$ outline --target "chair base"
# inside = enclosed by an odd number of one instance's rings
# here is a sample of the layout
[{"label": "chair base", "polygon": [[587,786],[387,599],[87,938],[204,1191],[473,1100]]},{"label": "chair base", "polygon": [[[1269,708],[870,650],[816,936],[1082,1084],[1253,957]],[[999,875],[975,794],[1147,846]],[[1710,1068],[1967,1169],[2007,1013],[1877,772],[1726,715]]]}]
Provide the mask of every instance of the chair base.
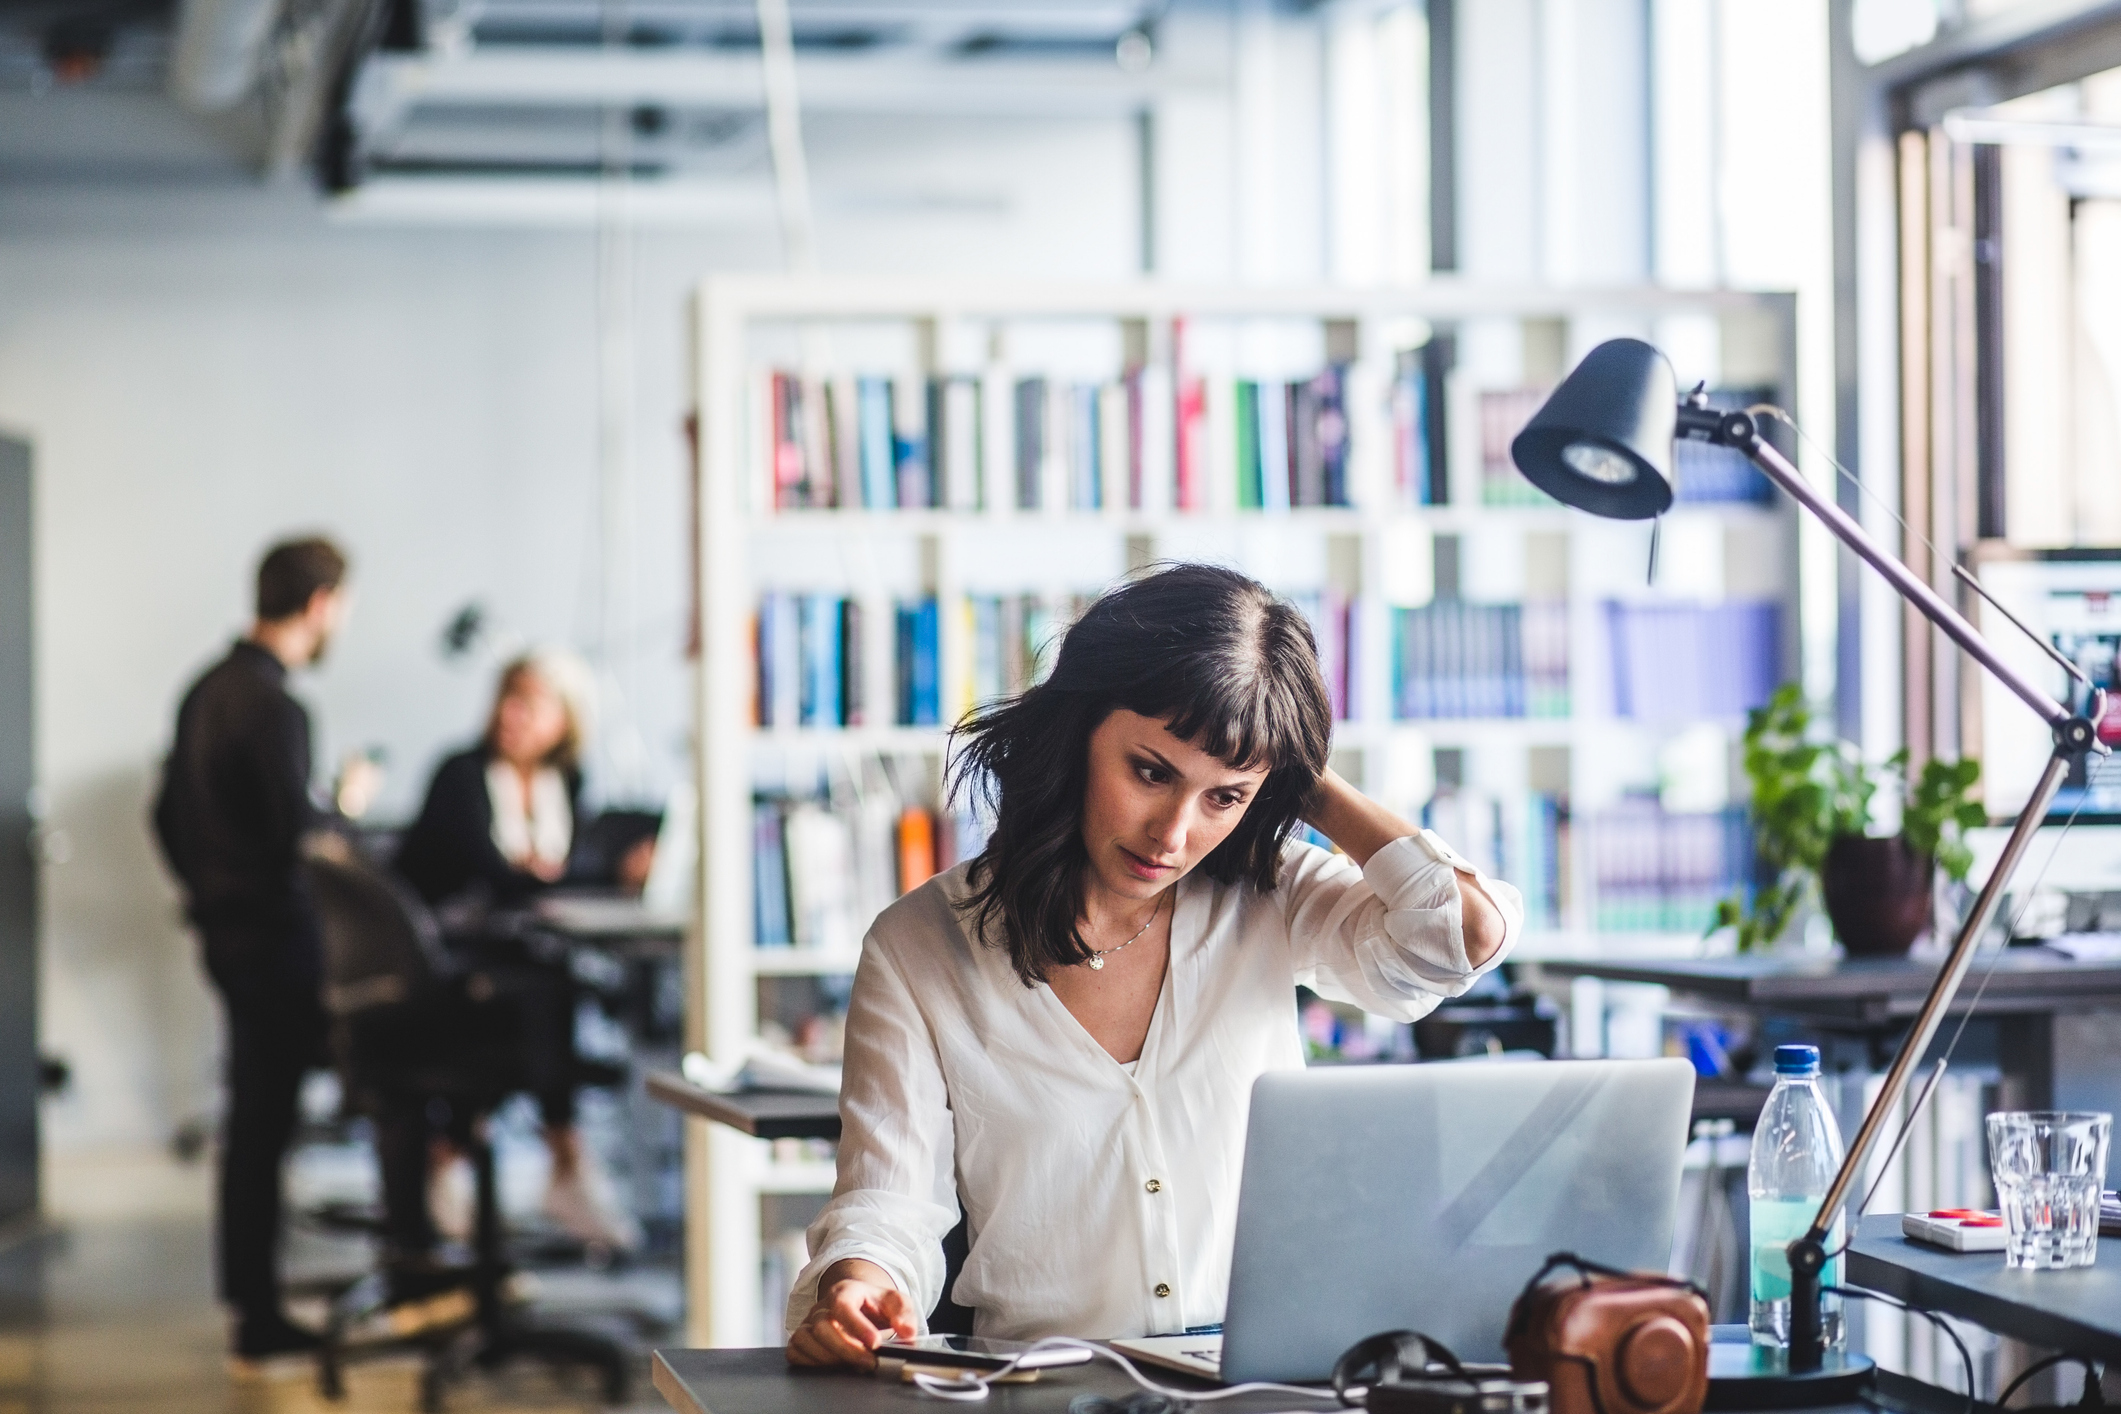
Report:
[{"label": "chair base", "polygon": [[[401,1273],[396,1294],[388,1273],[372,1273],[336,1297],[316,1360],[320,1396],[334,1402],[345,1397],[345,1370],[354,1363],[412,1351],[423,1353],[419,1405],[424,1414],[441,1414],[449,1387],[475,1369],[492,1370],[514,1360],[533,1359],[555,1367],[588,1368],[598,1373],[603,1401],[614,1406],[626,1402],[634,1353],[624,1342],[590,1330],[539,1320],[503,1304],[498,1295],[502,1282],[482,1282],[476,1267],[418,1272],[409,1283]],[[481,1313],[479,1298],[482,1285],[495,1293],[487,1311]]]}]

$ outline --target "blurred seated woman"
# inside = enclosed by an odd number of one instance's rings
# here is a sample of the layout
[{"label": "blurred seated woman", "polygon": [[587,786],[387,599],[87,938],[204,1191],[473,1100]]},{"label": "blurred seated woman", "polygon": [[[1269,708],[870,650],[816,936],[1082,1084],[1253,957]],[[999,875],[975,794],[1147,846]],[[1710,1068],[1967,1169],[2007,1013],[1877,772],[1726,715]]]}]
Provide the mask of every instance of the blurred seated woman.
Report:
[{"label": "blurred seated woman", "polygon": [[[525,904],[555,884],[622,883],[637,889],[647,871],[649,850],[636,849],[623,860],[618,876],[581,866],[576,843],[590,683],[586,668],[570,656],[544,651],[519,657],[503,668],[485,732],[477,745],[446,758],[434,773],[421,813],[400,842],[396,869],[451,925],[449,943],[514,998],[526,1072],[540,1107],[552,1168],[544,1211],[562,1228],[588,1244],[625,1250],[639,1244],[638,1224],[616,1202],[613,1184],[581,1142],[575,1122],[575,1093],[585,1080],[574,1037],[579,992],[564,951],[539,947],[540,938],[507,928],[464,925]],[[452,1184],[454,1164],[438,1168],[436,1206],[449,1228],[469,1205],[463,1183]]]}]

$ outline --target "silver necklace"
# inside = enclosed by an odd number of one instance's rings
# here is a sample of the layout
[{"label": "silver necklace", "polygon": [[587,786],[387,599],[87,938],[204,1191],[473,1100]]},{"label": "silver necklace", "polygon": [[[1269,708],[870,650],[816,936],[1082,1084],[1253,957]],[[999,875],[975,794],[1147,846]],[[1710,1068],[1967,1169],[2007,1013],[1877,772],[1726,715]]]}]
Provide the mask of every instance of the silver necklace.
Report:
[{"label": "silver necklace", "polygon": [[1146,933],[1155,920],[1161,910],[1163,899],[1159,896],[1149,918],[1139,931],[1125,942],[1110,948],[1099,950],[1092,950],[1087,964],[1094,970],[1102,970],[1105,966],[1104,957],[1125,949]]}]

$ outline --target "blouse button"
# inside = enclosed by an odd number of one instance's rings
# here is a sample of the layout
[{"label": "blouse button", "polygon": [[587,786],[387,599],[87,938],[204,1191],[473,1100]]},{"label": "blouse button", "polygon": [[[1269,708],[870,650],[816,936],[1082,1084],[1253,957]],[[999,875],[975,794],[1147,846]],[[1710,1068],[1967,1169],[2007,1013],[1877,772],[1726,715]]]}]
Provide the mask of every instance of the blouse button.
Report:
[{"label": "blouse button", "polygon": [[1156,1297],[1163,1298],[1169,1297],[1171,1293],[1171,1287],[1166,1283],[1158,1283],[1153,1290]]},{"label": "blouse button", "polygon": [[1153,1194],[1159,1193],[1162,1189],[1162,1184],[1160,1180],[1155,1178],[1150,1178],[1145,1184],[1145,1188],[1148,1193]]}]

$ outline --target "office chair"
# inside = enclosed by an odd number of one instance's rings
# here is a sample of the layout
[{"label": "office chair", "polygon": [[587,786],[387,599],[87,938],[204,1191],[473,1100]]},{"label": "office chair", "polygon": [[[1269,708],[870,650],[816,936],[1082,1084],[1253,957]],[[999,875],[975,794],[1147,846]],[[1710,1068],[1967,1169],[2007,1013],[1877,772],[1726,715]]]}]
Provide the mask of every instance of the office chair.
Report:
[{"label": "office chair", "polygon": [[[432,914],[412,892],[371,863],[331,850],[311,853],[305,863],[323,938],[326,1009],[332,1024],[331,1048],[349,1107],[376,1124],[392,1224],[385,1224],[382,1266],[335,1297],[319,1355],[319,1390],[327,1399],[343,1398],[343,1367],[351,1359],[414,1347],[425,1351],[420,1407],[439,1414],[445,1389],[474,1364],[490,1368],[518,1356],[598,1370],[607,1403],[623,1403],[633,1356],[623,1344],[597,1332],[532,1321],[506,1301],[511,1272],[501,1231],[494,1156],[484,1128],[494,1108],[524,1085],[505,1011],[492,1000],[490,981],[454,965]],[[476,1199],[470,1264],[436,1264],[423,1241],[404,1242],[407,1213],[425,1235],[425,1143],[429,1122],[438,1116],[473,1165]],[[351,1337],[362,1323],[409,1299],[428,1311],[461,1313],[403,1335],[356,1343]]]}]

